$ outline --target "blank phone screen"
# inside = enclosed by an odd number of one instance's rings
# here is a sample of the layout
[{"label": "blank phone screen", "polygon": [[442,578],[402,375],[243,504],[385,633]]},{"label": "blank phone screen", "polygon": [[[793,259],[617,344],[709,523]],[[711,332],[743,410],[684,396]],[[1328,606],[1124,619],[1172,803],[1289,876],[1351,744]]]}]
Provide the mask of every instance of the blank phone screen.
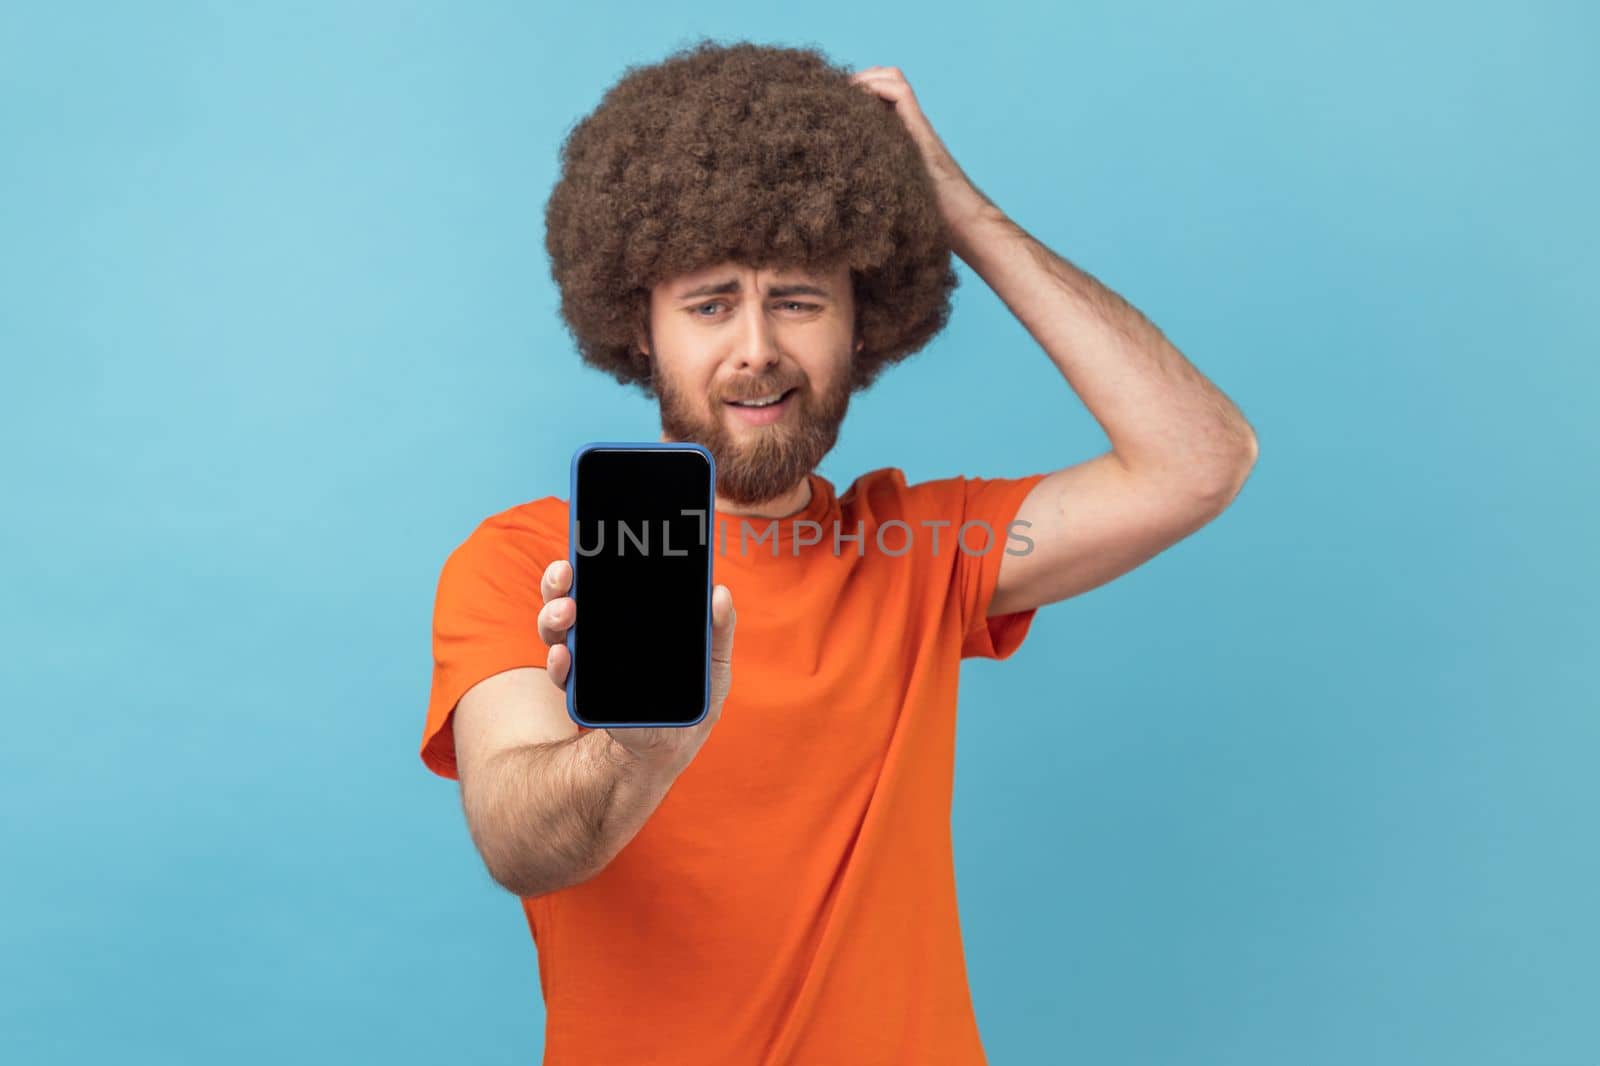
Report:
[{"label": "blank phone screen", "polygon": [[578,612],[571,630],[572,670],[569,681],[572,706],[579,720],[600,725],[690,724],[702,716],[706,703],[714,480],[712,466],[703,452],[687,448],[593,447],[579,454],[574,473],[570,554],[574,570],[573,592]]}]

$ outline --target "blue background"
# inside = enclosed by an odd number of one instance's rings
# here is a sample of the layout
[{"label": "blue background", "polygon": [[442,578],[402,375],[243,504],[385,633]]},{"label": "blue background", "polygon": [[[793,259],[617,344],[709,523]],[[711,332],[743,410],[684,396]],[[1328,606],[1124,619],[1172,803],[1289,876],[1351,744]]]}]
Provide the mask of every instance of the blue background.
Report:
[{"label": "blue background", "polygon": [[[1116,582],[1043,611],[1014,659],[965,667],[954,827],[971,988],[994,1062],[1594,1065],[1600,1058],[1597,613],[1597,215],[1595,8],[1570,4],[1164,4],[1103,1],[1085,5],[657,4],[7,4],[0,21],[0,337],[4,353],[0,800],[0,1027],[9,1062],[537,1062],[543,1023],[534,951],[518,907],[477,864],[452,785],[427,773],[416,755],[429,681],[431,601],[442,560],[484,515],[564,488],[572,446],[585,439],[655,438],[654,407],[580,364],[559,322],[541,243],[560,137],[629,63],[653,61],[700,35],[819,46],[847,66],[900,65],[956,159],[1014,219],[1142,308],[1252,420],[1262,456],[1242,495],[1220,519]],[[1087,460],[1108,445],[1094,421],[1000,301],[963,265],[954,320],[937,342],[858,399],[823,472],[841,488],[865,469],[898,464],[911,476],[1013,476]]]}]

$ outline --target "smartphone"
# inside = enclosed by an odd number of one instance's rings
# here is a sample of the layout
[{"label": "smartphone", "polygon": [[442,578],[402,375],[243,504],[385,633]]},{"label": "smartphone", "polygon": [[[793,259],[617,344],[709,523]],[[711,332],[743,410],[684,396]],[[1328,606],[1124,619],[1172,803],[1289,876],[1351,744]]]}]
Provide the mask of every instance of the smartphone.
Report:
[{"label": "smartphone", "polygon": [[708,711],[710,695],[711,610],[715,467],[711,453],[699,444],[672,442],[593,442],[580,447],[572,458],[569,509],[569,555],[577,613],[566,639],[571,665],[566,688],[569,717],[584,727],[688,727],[702,720]]}]

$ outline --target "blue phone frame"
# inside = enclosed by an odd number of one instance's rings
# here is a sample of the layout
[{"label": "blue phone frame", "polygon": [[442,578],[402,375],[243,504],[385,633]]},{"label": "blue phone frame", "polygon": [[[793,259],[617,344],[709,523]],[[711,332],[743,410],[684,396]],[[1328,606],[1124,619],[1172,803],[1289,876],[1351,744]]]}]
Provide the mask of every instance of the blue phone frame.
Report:
[{"label": "blue phone frame", "polygon": [[584,444],[573,453],[569,475],[568,561],[574,578],[568,594],[577,601],[578,587],[577,557],[578,469],[580,459],[588,452],[606,450],[644,451],[696,451],[705,458],[709,470],[711,507],[706,516],[706,530],[708,558],[705,607],[706,627],[704,645],[706,650],[703,671],[705,685],[701,711],[691,722],[643,722],[611,723],[587,721],[579,715],[576,704],[579,659],[577,655],[575,625],[567,630],[565,643],[569,653],[569,672],[565,688],[568,714],[574,723],[585,728],[676,728],[693,726],[704,719],[709,710],[712,630],[711,604],[714,581],[714,515],[716,476],[715,460],[707,448],[692,442],[595,441]]}]

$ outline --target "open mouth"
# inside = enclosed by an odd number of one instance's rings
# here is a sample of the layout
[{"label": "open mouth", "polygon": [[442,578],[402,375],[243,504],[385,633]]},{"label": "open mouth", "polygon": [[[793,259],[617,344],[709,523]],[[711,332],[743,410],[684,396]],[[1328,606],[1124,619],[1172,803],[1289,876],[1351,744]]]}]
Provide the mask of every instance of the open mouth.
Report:
[{"label": "open mouth", "polygon": [[768,425],[776,422],[783,417],[793,398],[796,388],[790,388],[777,395],[758,398],[747,401],[725,401],[725,403],[741,421],[749,425]]},{"label": "open mouth", "polygon": [[725,401],[731,406],[751,410],[759,410],[782,405],[792,394],[795,390],[790,388],[774,396],[770,396],[744,401]]}]

